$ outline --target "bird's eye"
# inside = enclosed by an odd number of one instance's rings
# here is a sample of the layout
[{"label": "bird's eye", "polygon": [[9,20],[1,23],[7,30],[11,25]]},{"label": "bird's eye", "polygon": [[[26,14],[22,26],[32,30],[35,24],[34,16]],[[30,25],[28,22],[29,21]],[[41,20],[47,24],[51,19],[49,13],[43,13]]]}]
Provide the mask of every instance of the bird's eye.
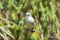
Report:
[{"label": "bird's eye", "polygon": [[29,16],[28,14],[27,16]]}]

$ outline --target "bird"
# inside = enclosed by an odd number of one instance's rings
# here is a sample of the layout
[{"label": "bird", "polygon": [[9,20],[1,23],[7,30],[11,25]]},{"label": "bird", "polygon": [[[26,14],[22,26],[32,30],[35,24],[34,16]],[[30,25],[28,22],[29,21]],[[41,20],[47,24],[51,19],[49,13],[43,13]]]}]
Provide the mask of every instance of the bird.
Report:
[{"label": "bird", "polygon": [[28,13],[27,11],[25,18],[25,24],[29,30],[34,31],[33,28],[34,30],[34,19],[29,11]]}]

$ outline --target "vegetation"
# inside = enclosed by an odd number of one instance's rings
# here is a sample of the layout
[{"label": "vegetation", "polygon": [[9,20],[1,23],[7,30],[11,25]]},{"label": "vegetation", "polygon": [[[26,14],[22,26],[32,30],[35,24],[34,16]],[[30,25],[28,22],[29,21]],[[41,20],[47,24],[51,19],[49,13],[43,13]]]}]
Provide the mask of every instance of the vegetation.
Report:
[{"label": "vegetation", "polygon": [[[0,40],[60,40],[60,0],[0,0]],[[27,30],[26,26],[24,24],[24,19],[26,11],[27,12],[31,12],[31,14],[35,20],[35,24],[34,28],[35,32],[32,33],[28,31]]]}]

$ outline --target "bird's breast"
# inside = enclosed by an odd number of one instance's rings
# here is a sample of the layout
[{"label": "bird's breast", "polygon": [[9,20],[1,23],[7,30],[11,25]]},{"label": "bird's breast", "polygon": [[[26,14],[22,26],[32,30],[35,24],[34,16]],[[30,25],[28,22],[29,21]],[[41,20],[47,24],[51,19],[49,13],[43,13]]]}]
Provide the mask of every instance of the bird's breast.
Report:
[{"label": "bird's breast", "polygon": [[33,28],[33,25],[31,23],[27,22],[26,25],[28,28]]}]

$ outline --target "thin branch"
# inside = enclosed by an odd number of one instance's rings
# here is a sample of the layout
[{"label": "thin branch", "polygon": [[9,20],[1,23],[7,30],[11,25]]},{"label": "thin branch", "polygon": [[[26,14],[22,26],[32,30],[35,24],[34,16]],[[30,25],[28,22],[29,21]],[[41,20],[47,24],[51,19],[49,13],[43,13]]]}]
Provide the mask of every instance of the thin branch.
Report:
[{"label": "thin branch", "polygon": [[18,24],[15,24],[15,23],[4,18],[0,17],[0,19],[1,19],[9,23],[11,23],[16,25]]}]

